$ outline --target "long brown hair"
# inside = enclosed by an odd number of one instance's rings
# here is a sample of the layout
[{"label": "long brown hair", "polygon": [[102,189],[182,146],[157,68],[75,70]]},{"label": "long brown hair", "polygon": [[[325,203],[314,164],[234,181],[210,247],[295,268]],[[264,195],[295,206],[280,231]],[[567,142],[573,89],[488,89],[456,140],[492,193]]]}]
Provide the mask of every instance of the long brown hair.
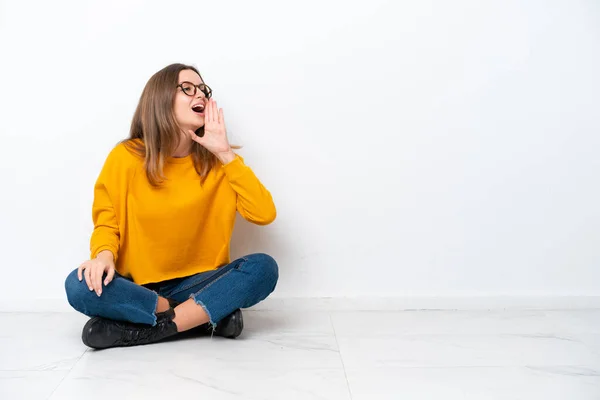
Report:
[{"label": "long brown hair", "polygon": [[[121,142],[145,160],[144,166],[150,185],[157,187],[164,181],[163,167],[167,157],[171,157],[179,144],[181,130],[175,118],[173,109],[179,77],[179,73],[183,70],[192,70],[198,74],[204,83],[204,80],[195,66],[176,63],[167,66],[154,74],[149,80],[143,90],[132,120],[129,137]],[[196,171],[201,177],[201,183],[203,183],[211,169],[220,163],[217,157],[197,142],[192,142],[192,158]],[[204,136],[204,125],[196,132],[200,136]],[[238,149],[242,146],[230,145],[234,149]]]}]

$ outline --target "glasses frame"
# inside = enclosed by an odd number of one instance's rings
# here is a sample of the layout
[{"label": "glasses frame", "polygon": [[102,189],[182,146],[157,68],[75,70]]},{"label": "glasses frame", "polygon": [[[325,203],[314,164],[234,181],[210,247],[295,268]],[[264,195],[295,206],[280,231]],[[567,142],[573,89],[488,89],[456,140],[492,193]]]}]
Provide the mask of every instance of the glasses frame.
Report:
[{"label": "glasses frame", "polygon": [[[203,83],[199,85],[196,85],[191,82],[187,81],[185,81],[175,86],[181,88],[182,92],[186,95],[192,97],[196,96],[198,90],[199,90],[204,93],[207,99],[210,99],[212,96],[212,89],[207,85]],[[195,91],[191,94],[186,93],[186,92],[183,87],[184,84],[189,84],[193,86]],[[202,90],[201,86],[206,87],[207,91]]]}]

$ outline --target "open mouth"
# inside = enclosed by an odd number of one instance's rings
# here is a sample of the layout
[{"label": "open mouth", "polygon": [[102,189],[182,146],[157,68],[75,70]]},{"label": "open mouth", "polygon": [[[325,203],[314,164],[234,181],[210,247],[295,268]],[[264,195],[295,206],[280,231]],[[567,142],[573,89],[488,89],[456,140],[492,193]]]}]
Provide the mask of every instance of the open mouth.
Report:
[{"label": "open mouth", "polygon": [[204,106],[200,105],[195,105],[197,106],[192,107],[192,110],[197,113],[203,115],[204,115]]}]

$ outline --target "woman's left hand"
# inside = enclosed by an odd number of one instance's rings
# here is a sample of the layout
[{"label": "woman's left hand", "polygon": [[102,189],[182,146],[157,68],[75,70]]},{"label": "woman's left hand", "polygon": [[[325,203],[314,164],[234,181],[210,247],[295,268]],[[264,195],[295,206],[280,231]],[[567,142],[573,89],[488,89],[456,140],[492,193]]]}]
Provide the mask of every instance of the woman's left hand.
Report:
[{"label": "woman's left hand", "polygon": [[224,119],[223,109],[218,109],[216,101],[210,98],[205,107],[204,115],[204,133],[203,137],[199,137],[195,132],[190,130],[190,135],[193,140],[201,145],[214,154],[218,155],[232,150],[228,141]]}]

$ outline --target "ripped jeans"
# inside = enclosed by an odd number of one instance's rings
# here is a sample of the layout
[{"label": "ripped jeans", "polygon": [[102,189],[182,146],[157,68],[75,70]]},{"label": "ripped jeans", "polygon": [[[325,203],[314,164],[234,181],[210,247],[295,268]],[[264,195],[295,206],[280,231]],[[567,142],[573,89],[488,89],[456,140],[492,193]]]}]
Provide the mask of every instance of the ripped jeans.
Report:
[{"label": "ripped jeans", "polygon": [[103,286],[102,294],[99,298],[94,291],[90,291],[84,277],[80,282],[77,276],[77,268],[68,275],[65,282],[65,288],[69,304],[76,310],[88,316],[98,316],[111,319],[152,325],[156,324],[156,308],[159,296],[174,300],[180,303],[191,298],[205,310],[210,319],[210,323],[214,328],[216,323],[237,309],[250,307],[265,299],[275,288],[278,278],[278,267],[276,261],[269,255],[262,253],[255,253],[240,258],[215,270],[199,273],[191,276],[143,285],[139,285],[116,273],[113,279],[107,286]]}]

